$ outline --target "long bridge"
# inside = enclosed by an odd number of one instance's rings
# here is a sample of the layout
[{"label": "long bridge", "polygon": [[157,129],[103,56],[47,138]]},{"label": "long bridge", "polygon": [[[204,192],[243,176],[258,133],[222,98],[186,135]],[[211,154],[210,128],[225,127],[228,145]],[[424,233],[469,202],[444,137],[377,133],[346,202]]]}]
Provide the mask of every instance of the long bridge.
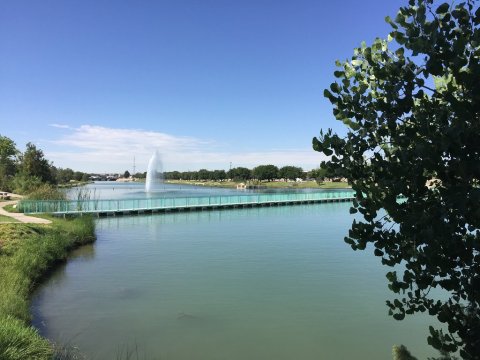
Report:
[{"label": "long bridge", "polygon": [[119,199],[107,200],[103,199],[85,200],[22,200],[19,204],[19,210],[27,214],[47,213],[59,216],[89,214],[100,216],[132,215],[176,211],[191,211],[266,206],[273,206],[352,201],[354,197],[354,191],[324,191],[320,192],[282,193],[265,193],[242,195],[228,195],[185,197],[167,197],[132,199]]}]

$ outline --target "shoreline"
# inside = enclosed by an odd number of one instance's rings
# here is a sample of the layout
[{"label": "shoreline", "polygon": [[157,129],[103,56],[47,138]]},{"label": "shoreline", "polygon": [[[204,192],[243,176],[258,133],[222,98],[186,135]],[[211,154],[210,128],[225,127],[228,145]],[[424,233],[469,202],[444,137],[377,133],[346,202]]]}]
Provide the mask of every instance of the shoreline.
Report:
[{"label": "shoreline", "polygon": [[292,182],[280,181],[260,182],[256,182],[216,181],[186,180],[165,180],[165,183],[169,184],[188,185],[202,186],[226,188],[236,188],[240,184],[260,186],[269,189],[351,189],[351,186],[344,182],[326,182],[319,184],[315,181]]},{"label": "shoreline", "polygon": [[93,217],[86,216],[73,219],[60,219],[50,217],[52,224],[0,223],[0,271],[2,275],[0,279],[0,330],[0,358],[6,360],[35,358],[41,360],[49,360],[55,357],[55,351],[62,351],[60,343],[60,347],[40,335],[38,329],[32,325],[31,296],[33,291],[58,265],[67,261],[71,251],[80,246],[95,242],[95,225]]}]

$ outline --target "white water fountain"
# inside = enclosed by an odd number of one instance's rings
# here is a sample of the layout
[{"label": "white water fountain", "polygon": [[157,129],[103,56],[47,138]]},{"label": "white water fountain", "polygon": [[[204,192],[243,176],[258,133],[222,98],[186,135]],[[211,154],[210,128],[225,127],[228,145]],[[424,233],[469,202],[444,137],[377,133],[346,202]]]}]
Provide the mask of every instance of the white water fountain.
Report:
[{"label": "white water fountain", "polygon": [[150,159],[148,165],[146,178],[145,189],[147,193],[151,192],[160,191],[163,184],[163,168],[160,153],[159,155],[158,150],[156,150]]}]

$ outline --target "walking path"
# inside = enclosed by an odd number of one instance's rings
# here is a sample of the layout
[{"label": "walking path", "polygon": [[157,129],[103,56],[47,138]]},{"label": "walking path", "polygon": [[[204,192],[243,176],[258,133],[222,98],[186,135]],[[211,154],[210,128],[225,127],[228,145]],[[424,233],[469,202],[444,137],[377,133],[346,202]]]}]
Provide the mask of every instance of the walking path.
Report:
[{"label": "walking path", "polygon": [[[46,219],[29,216],[26,215],[22,213],[17,213],[9,212],[4,209],[4,206],[17,204],[18,200],[12,200],[10,201],[0,202],[0,215],[3,215],[11,218],[17,221],[18,222],[25,223],[46,224],[50,224],[51,222],[52,221]],[[5,223],[9,223],[7,222],[2,222]]]}]

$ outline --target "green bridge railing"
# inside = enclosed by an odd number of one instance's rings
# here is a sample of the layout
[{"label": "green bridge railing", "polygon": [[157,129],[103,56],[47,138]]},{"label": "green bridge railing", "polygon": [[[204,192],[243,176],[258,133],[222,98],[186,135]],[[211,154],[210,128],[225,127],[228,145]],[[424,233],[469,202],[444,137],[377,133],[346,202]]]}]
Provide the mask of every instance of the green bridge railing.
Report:
[{"label": "green bridge railing", "polygon": [[196,197],[149,198],[137,199],[99,200],[101,199],[87,200],[22,200],[19,204],[19,211],[30,214],[39,213],[67,214],[72,213],[88,213],[119,212],[149,210],[164,210],[184,208],[228,206],[243,205],[255,205],[281,203],[290,203],[310,201],[319,202],[333,200],[344,200],[353,199],[354,191],[342,191],[340,192],[288,193],[284,194],[277,193],[267,194],[239,195],[206,196]]}]

